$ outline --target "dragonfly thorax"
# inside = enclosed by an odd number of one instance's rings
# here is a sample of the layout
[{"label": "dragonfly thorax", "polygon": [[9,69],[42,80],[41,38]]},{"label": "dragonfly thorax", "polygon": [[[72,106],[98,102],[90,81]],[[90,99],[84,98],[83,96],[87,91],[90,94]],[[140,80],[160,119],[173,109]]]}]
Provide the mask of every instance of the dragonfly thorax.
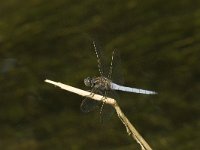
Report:
[{"label": "dragonfly thorax", "polygon": [[94,77],[92,78],[88,77],[84,79],[84,84],[87,86],[93,87],[101,90],[110,90],[110,85],[111,81],[105,77]]}]

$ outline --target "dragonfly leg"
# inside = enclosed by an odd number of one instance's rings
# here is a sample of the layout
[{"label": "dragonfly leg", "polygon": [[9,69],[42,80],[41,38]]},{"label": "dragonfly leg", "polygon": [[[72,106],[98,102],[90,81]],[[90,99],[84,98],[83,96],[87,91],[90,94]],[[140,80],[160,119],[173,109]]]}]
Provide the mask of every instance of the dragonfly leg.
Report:
[{"label": "dragonfly leg", "polygon": [[98,89],[94,88],[91,90],[86,90],[91,93],[88,95],[85,96],[92,96],[92,98],[97,90]]},{"label": "dragonfly leg", "polygon": [[95,94],[95,93],[98,89],[97,88],[93,88],[90,92],[91,92],[90,95],[91,96],[93,97]]}]

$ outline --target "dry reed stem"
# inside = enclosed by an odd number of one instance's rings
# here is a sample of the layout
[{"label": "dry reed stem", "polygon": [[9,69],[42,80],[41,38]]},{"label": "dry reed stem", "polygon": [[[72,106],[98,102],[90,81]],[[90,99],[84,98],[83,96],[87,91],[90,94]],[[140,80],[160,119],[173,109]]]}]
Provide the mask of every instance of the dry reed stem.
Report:
[{"label": "dry reed stem", "polygon": [[85,97],[88,97],[95,100],[100,101],[104,100],[106,104],[112,105],[115,109],[119,118],[125,126],[126,128],[127,133],[133,137],[133,139],[137,141],[140,145],[142,150],[152,150],[152,149],[144,139],[130,122],[127,117],[126,117],[117,103],[116,100],[112,99],[113,98],[106,97],[106,99],[101,95],[95,94],[91,94],[90,92],[79,89],[59,82],[56,82],[46,79],[45,82],[52,84],[70,92],[72,92]]}]

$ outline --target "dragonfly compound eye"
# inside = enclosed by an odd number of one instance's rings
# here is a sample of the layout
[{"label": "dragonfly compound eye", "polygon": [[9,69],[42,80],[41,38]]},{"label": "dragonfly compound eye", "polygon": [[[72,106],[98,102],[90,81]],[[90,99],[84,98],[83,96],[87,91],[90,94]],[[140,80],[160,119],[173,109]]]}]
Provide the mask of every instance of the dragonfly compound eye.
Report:
[{"label": "dragonfly compound eye", "polygon": [[84,79],[84,84],[87,86],[91,86],[91,81],[90,77],[88,77]]}]

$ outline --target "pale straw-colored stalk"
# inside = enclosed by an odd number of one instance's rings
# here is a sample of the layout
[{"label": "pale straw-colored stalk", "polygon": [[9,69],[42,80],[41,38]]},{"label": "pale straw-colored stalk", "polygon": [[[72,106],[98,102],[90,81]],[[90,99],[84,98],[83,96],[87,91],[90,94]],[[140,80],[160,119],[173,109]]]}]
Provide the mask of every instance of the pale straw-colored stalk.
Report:
[{"label": "pale straw-colored stalk", "polygon": [[52,84],[70,92],[72,92],[82,96],[91,98],[91,99],[99,101],[103,101],[107,104],[112,105],[114,107],[119,118],[126,128],[127,133],[132,136],[133,139],[137,141],[140,145],[142,150],[152,150],[152,149],[149,145],[139,133],[136,129],[130,122],[126,116],[124,114],[118,104],[117,101],[111,98],[107,97],[106,98],[101,95],[95,94],[91,94],[90,92],[82,90],[78,88],[73,87],[62,83],[53,81],[46,79],[45,82]]}]

